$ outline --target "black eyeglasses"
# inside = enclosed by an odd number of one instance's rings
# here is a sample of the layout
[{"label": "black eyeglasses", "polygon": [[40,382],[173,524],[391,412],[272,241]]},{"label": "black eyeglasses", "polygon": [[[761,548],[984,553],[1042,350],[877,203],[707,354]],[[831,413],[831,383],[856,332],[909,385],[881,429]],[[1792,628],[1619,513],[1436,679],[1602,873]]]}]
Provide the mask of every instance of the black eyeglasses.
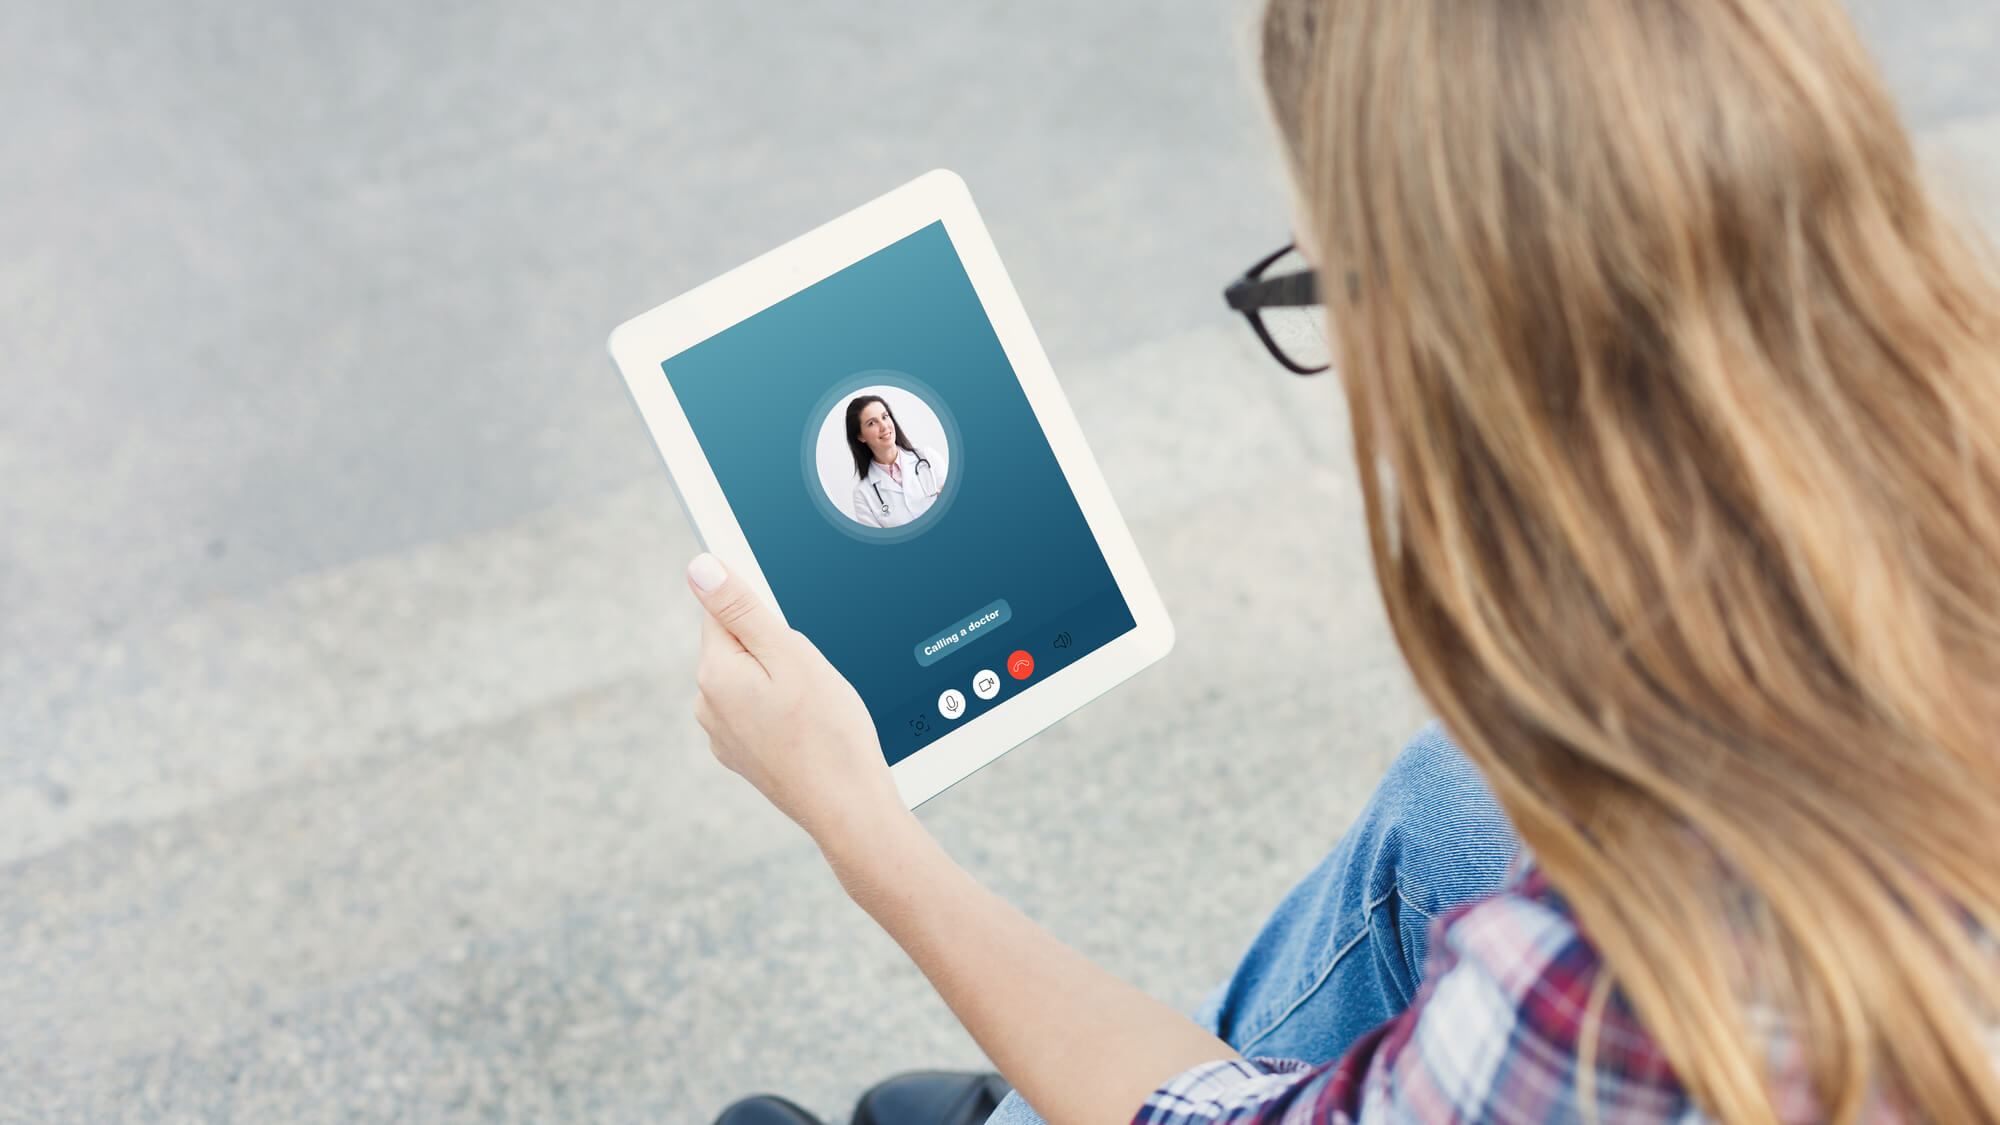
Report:
[{"label": "black eyeglasses", "polygon": [[1331,352],[1326,335],[1325,311],[1321,306],[1319,279],[1293,245],[1289,244],[1259,261],[1223,292],[1229,307],[1244,314],[1256,334],[1277,361],[1296,374],[1309,375],[1326,371],[1331,365]]}]

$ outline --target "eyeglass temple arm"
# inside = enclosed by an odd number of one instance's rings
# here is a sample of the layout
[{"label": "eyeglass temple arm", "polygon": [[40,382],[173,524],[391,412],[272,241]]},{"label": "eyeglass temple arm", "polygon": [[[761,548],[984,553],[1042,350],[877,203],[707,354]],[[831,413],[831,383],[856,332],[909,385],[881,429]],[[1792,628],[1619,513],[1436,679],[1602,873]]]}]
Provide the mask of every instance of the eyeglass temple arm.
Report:
[{"label": "eyeglass temple arm", "polygon": [[1244,277],[1225,289],[1225,298],[1231,308],[1241,313],[1265,307],[1300,307],[1321,304],[1318,275],[1310,270],[1271,278]]}]

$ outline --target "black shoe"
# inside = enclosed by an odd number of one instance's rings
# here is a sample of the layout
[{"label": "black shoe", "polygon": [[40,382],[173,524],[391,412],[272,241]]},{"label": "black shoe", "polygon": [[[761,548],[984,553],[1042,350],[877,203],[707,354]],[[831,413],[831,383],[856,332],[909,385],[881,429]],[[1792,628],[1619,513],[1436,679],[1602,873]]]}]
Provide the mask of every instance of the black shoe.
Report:
[{"label": "black shoe", "polygon": [[917,1072],[889,1078],[866,1091],[856,1108],[850,1125],[982,1125],[1011,1088],[997,1073]]},{"label": "black shoe", "polygon": [[726,1108],[713,1125],[824,1125],[821,1121],[797,1105],[779,1097],[768,1095],[760,1095],[741,1100]]}]

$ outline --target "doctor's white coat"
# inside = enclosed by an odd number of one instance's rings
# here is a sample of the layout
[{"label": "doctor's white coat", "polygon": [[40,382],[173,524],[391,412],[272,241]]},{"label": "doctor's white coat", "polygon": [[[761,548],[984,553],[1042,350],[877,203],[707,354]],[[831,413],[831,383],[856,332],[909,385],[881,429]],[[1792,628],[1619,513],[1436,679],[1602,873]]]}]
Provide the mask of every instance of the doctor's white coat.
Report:
[{"label": "doctor's white coat", "polygon": [[920,452],[927,463],[919,470],[918,455],[906,450],[899,450],[897,463],[902,479],[900,484],[887,473],[881,464],[870,462],[868,476],[855,485],[852,513],[856,520],[868,526],[887,528],[903,526],[925,513],[943,489],[948,474],[945,459],[932,447],[921,447]]}]

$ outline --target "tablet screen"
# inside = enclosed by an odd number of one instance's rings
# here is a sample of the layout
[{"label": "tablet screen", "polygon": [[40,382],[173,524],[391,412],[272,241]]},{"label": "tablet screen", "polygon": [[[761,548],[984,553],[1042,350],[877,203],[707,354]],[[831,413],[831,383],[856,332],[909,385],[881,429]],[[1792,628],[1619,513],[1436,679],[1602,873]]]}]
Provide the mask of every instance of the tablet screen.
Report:
[{"label": "tablet screen", "polygon": [[941,221],[902,240],[663,362],[663,370],[789,622],[812,640],[862,695],[892,765],[1134,628],[1134,621]]}]

